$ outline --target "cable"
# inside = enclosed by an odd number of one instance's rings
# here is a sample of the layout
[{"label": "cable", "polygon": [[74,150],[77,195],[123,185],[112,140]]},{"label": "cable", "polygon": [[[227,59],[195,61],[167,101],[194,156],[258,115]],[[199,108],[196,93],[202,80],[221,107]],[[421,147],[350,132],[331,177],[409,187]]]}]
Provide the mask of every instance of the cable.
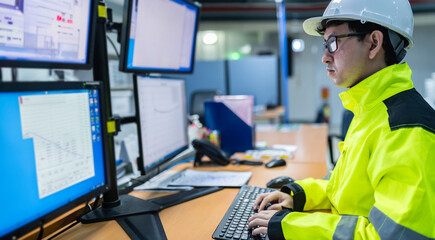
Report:
[{"label": "cable", "polygon": [[[76,219],[74,222],[67,227],[58,232],[46,240],[51,240],[68,230],[79,223],[78,219],[77,221]],[[85,204],[85,206],[83,214],[85,214],[87,212],[87,208],[89,208],[89,210],[92,210],[92,206],[88,203],[90,202],[88,200]]]},{"label": "cable", "polygon": [[40,220],[40,230],[38,235],[37,240],[41,240],[43,236],[44,229],[43,224],[44,226],[43,220]]},{"label": "cable", "polygon": [[101,195],[98,195],[95,200],[92,206],[91,208],[90,206],[91,211],[93,209],[96,209],[98,207],[99,201],[101,197]]},{"label": "cable", "polygon": [[63,233],[79,223],[79,221],[77,220],[71,224],[67,227],[63,229],[59,232],[47,239],[47,240],[51,240]]},{"label": "cable", "polygon": [[114,43],[109,36],[106,36],[109,41],[114,49],[115,52],[118,58],[119,59],[120,59],[120,55]]}]

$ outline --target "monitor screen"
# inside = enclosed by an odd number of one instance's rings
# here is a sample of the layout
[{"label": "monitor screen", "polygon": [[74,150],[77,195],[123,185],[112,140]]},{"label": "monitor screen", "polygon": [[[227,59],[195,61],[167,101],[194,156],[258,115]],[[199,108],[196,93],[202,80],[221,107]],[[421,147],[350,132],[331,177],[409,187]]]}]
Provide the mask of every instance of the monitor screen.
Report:
[{"label": "monitor screen", "polygon": [[192,72],[199,10],[199,4],[195,4],[182,0],[128,0],[125,5],[124,17],[127,18],[123,25],[120,70],[122,71],[142,73],[153,72]]},{"label": "monitor screen", "polygon": [[0,84],[0,140],[0,180],[2,187],[2,195],[0,202],[2,209],[0,221],[0,238],[14,238],[38,227],[41,220],[45,223],[69,209],[87,201],[109,189],[106,147],[104,119],[104,107],[102,93],[99,83],[94,84],[77,82],[73,83],[43,83],[4,83]]},{"label": "monitor screen", "polygon": [[137,76],[135,82],[136,105],[138,116],[139,141],[140,145],[139,149],[142,160],[138,162],[139,168],[143,173],[152,170],[170,159],[188,147],[187,120],[186,104],[185,85],[184,80],[163,78],[157,78]]},{"label": "monitor screen", "polygon": [[93,14],[97,1],[85,0],[65,0],[59,1],[49,0],[2,0],[0,3],[0,65],[8,67],[84,68],[90,68],[92,63],[90,53],[93,48],[94,35],[92,29],[95,24],[95,14]]}]

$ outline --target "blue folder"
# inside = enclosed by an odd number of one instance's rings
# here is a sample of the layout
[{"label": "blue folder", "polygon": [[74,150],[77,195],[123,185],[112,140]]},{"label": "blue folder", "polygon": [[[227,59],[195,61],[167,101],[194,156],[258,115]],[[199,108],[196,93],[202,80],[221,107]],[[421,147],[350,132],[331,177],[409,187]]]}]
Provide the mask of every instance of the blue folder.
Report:
[{"label": "blue folder", "polygon": [[231,155],[237,152],[243,152],[250,149],[254,149],[255,139],[255,129],[247,124],[241,119],[230,109],[223,103],[219,102],[208,101],[204,103],[204,109],[205,125],[208,129],[213,130],[218,130],[220,134],[221,149],[227,153]]}]

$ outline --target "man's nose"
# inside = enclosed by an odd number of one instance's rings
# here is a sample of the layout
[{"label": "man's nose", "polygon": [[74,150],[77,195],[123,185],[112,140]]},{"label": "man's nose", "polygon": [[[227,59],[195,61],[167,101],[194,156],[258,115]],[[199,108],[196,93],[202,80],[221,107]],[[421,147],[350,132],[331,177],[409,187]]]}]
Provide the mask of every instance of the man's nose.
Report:
[{"label": "man's nose", "polygon": [[332,60],[332,54],[327,50],[329,49],[325,49],[324,52],[323,56],[322,57],[322,62],[326,64],[331,62]]}]

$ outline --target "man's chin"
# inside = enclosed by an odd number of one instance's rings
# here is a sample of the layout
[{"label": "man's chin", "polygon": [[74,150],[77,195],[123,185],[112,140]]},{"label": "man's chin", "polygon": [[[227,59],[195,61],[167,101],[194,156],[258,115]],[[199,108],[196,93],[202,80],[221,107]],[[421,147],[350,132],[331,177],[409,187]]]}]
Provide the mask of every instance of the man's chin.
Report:
[{"label": "man's chin", "polygon": [[346,86],[346,84],[337,80],[338,79],[333,79],[332,77],[332,80],[334,84],[336,87],[344,88],[348,88],[350,87]]}]

